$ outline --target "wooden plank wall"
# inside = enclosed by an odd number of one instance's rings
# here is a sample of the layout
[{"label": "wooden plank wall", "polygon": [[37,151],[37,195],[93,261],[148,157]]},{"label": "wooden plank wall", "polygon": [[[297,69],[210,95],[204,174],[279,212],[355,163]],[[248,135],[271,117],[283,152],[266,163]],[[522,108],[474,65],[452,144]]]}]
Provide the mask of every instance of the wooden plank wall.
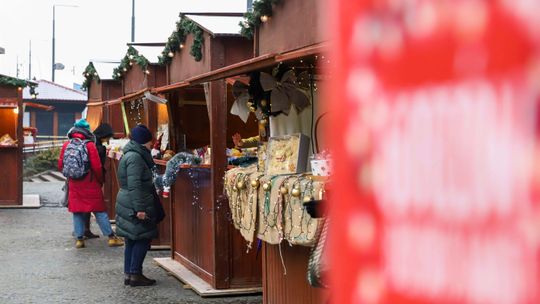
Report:
[{"label": "wooden plank wall", "polygon": [[310,250],[310,248],[301,246],[289,246],[285,241],[281,246],[281,252],[286,270],[286,275],[282,264],[278,245],[271,245],[264,242],[263,249],[263,303],[272,304],[283,304],[287,303],[294,304],[321,304],[328,303],[329,295],[327,290],[311,287],[307,281],[307,267]]}]

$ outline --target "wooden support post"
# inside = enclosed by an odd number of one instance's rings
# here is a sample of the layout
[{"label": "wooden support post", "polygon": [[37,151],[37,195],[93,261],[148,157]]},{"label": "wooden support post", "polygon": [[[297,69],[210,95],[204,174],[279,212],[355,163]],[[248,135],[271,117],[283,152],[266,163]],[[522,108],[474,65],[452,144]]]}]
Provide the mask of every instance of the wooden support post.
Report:
[{"label": "wooden support post", "polygon": [[53,134],[51,135],[56,136],[58,135],[58,112],[55,111],[53,114]]},{"label": "wooden support post", "polygon": [[16,204],[23,205],[23,145],[24,141],[23,118],[24,114],[23,107],[23,90],[18,90],[18,104],[17,127],[16,134],[18,142],[17,163],[17,197],[18,198]]},{"label": "wooden support post", "polygon": [[215,254],[215,261],[214,265],[215,269],[213,279],[215,288],[230,288],[230,276],[229,269],[231,257],[230,254],[230,224],[227,218],[227,201],[223,193],[223,178],[227,163],[227,158],[225,153],[226,147],[227,114],[226,83],[224,80],[210,82],[210,91],[211,123],[212,173],[211,171],[212,193],[212,201],[214,205],[214,243],[217,250]]}]

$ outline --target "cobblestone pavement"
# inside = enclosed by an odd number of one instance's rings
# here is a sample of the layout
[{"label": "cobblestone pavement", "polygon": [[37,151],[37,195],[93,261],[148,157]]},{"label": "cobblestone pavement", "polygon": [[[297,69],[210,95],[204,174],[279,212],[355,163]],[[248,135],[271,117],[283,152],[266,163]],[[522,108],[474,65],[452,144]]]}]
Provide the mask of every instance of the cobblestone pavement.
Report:
[{"label": "cobblestone pavement", "polygon": [[[58,184],[60,189],[62,183],[46,183],[46,186],[36,183],[32,185],[25,184],[25,193],[40,193],[42,197],[42,205],[49,206],[31,210],[13,209],[0,209],[0,303],[177,303],[262,303],[261,296],[253,296],[213,298],[202,298],[193,292],[182,288],[182,283],[157,266],[152,259],[169,255],[169,251],[150,251],[144,264],[145,274],[157,280],[158,284],[152,287],[124,287],[123,282],[123,247],[112,248],[106,247],[106,238],[102,237],[87,241],[87,247],[83,249],[74,249],[74,240],[71,235],[72,227],[71,214],[64,208],[55,207],[61,195],[53,184]],[[94,222],[92,227],[95,234],[99,231],[98,227]],[[32,188],[37,184],[44,189]]]}]

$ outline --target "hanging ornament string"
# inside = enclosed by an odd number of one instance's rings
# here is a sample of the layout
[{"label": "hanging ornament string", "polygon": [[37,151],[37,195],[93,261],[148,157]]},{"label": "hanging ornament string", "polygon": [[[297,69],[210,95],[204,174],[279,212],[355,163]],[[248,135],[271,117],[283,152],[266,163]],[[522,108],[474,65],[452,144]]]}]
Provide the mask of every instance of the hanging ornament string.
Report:
[{"label": "hanging ornament string", "polygon": [[192,206],[196,206],[200,209],[199,210],[203,211],[204,208],[201,205],[199,201],[200,196],[199,181],[199,172],[190,167],[187,170],[188,175],[192,183]]}]

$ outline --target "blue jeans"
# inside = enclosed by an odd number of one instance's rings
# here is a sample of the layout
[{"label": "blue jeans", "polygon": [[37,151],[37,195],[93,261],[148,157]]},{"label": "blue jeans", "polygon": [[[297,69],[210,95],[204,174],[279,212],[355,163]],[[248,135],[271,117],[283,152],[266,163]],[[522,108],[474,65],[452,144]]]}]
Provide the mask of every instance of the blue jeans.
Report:
[{"label": "blue jeans", "polygon": [[[108,214],[105,212],[93,212],[96,218],[96,222],[97,222],[104,236],[112,236],[113,232],[110,224]],[[77,239],[83,239],[85,228],[85,219],[88,215],[85,213],[73,213],[73,218],[75,235]]]},{"label": "blue jeans", "polygon": [[133,240],[125,238],[125,245],[124,268],[124,274],[142,274],[142,269],[144,260],[148,250],[150,249],[151,243],[151,239]]}]

